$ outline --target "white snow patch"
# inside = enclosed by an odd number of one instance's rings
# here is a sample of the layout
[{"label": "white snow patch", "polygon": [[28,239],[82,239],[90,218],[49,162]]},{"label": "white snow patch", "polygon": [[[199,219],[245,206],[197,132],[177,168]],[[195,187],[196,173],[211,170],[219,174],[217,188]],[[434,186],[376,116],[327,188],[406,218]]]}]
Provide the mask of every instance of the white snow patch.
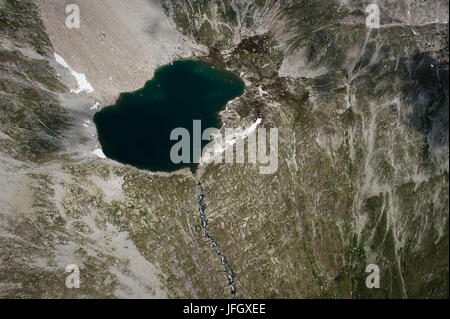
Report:
[{"label": "white snow patch", "polygon": [[102,150],[103,149],[97,149],[93,151],[92,154],[93,154],[99,157],[99,158],[106,159],[106,157]]},{"label": "white snow patch", "polygon": [[233,147],[236,143],[238,140],[247,138],[247,137],[255,131],[260,124],[261,124],[262,120],[260,117],[259,119],[249,127],[241,132],[242,133],[234,133],[232,137],[229,141],[225,141],[225,140],[226,139],[222,138],[224,144],[220,149],[212,148],[214,149],[214,153],[209,152],[205,152],[204,156],[200,159],[200,166],[202,166],[210,161],[217,156],[218,156],[224,153],[229,147]]},{"label": "white snow patch", "polygon": [[83,124],[83,125],[85,128],[89,128],[89,126],[91,122],[89,120],[85,120]]},{"label": "white snow patch", "polygon": [[78,94],[82,92],[92,93],[94,90],[93,88],[86,78],[86,76],[73,70],[62,57],[55,52],[54,55],[56,62],[63,66],[64,67],[70,70],[71,73],[75,78],[78,84],[78,89],[74,90],[71,90],[71,92]]},{"label": "white snow patch", "polygon": [[11,138],[0,130],[0,139],[9,139]]},{"label": "white snow patch", "polygon": [[258,92],[260,97],[264,97],[265,95],[269,95],[269,93],[261,88],[262,87],[258,87]]}]

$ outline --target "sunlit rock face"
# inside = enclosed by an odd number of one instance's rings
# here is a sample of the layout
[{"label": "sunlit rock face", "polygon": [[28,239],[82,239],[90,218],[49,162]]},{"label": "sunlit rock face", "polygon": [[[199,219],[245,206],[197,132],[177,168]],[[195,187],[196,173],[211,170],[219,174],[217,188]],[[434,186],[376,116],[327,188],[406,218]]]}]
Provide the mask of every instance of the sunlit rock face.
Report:
[{"label": "sunlit rock face", "polygon": [[[189,51],[189,47],[210,49],[206,59],[240,75],[246,86],[244,94],[228,104],[220,116],[224,127],[247,127],[261,118],[261,127],[279,127],[279,165],[275,175],[261,175],[256,165],[207,165],[196,173],[205,190],[209,221],[208,232],[215,238],[236,274],[237,298],[448,298],[448,1],[379,1],[380,29],[367,29],[365,12],[369,1],[174,1],[151,2],[164,16],[165,31],[187,46],[170,45],[153,22],[138,14],[131,20],[124,12],[148,11],[139,0],[130,11],[116,9],[122,25],[136,31],[142,44],[150,33],[153,49],[143,46],[150,57],[156,48],[169,52],[159,62],[178,58],[173,52],[200,54],[201,49]],[[230,293],[216,253],[202,236],[197,204],[197,182],[187,169],[168,175],[142,171],[91,154],[99,147],[92,121],[97,98],[110,102],[120,90],[116,75],[106,88],[100,85],[109,71],[92,72],[103,52],[92,48],[99,44],[92,39],[70,51],[70,37],[65,39],[53,25],[43,0],[38,8],[30,1],[0,1],[2,12],[1,30],[0,73],[0,214],[1,247],[0,295],[12,297],[159,297],[230,298]],[[68,53],[60,53],[73,69],[84,74],[100,97],[70,94],[77,82],[54,61],[54,42]],[[78,263],[84,277],[80,290],[67,290],[65,266]],[[380,289],[366,289],[366,267],[372,263],[380,268]],[[148,78],[136,70],[139,81],[129,81],[129,91],[140,88],[157,67],[151,65]],[[131,60],[117,53],[110,68],[115,74]],[[121,35],[114,49],[121,51],[139,46]],[[92,13],[100,5],[110,9],[111,1],[81,2]],[[100,13],[95,22],[107,30],[113,29]],[[145,58],[139,57],[139,66],[147,63]]]}]

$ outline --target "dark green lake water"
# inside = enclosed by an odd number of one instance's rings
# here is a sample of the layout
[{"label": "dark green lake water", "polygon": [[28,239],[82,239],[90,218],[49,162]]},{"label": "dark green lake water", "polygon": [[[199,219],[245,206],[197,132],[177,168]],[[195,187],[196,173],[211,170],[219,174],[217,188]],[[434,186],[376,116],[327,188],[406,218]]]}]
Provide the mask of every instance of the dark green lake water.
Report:
[{"label": "dark green lake water", "polygon": [[[129,164],[141,169],[170,172],[185,167],[196,168],[191,154],[191,164],[173,164],[170,158],[170,150],[177,141],[170,141],[170,135],[173,129],[180,127],[186,128],[191,133],[191,152],[192,154],[193,120],[201,120],[202,130],[212,127],[219,128],[221,124],[218,117],[218,112],[223,109],[227,102],[242,94],[244,90],[244,84],[241,79],[231,72],[220,70],[205,62],[190,60],[183,60],[162,67],[156,71],[153,79],[145,84],[144,88],[135,92],[122,94],[116,105],[107,107],[96,114],[94,118],[103,152],[107,157],[125,164]],[[202,141],[202,147],[206,145],[209,141]]]}]

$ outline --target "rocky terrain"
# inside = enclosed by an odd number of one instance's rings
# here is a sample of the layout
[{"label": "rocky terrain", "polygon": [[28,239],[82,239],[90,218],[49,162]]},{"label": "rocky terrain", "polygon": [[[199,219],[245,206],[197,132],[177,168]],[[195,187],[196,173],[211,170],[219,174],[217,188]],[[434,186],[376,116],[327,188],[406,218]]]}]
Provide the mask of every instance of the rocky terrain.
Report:
[{"label": "rocky terrain", "polygon": [[[381,28],[367,29],[365,10],[370,1],[334,0],[297,1],[281,0],[128,0],[0,0],[0,298],[232,298],[220,259],[203,234],[198,208],[198,178],[203,183],[209,230],[233,269],[236,298],[448,298],[449,209],[448,78],[448,1],[379,0]],[[244,95],[228,104],[221,116],[224,127],[246,127],[261,117],[261,127],[279,127],[279,167],[274,175],[260,175],[258,166],[246,164],[227,165],[211,164],[198,169],[195,178],[188,169],[171,174],[143,171],[101,157],[92,118],[98,107],[113,104],[120,93],[138,89],[153,76],[155,69],[174,60],[196,56],[240,74],[247,86]],[[55,52],[75,71],[86,76],[94,91],[75,94],[77,83],[70,70],[55,60]],[[80,5],[81,29],[67,29],[65,7],[71,3]],[[79,264],[81,276],[80,289],[66,288],[66,265]],[[368,264],[380,266],[380,289],[368,289],[365,284]]]}]

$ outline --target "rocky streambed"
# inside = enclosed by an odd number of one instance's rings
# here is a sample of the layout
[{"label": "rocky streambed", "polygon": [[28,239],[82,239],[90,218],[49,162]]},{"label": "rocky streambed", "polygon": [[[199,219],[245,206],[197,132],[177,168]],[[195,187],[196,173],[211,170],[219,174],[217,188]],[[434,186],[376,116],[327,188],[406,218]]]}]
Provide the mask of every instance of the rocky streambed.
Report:
[{"label": "rocky streambed", "polygon": [[205,195],[203,187],[200,181],[197,180],[199,189],[198,204],[201,222],[201,224],[203,231],[203,235],[210,243],[219,257],[222,265],[223,269],[228,281],[228,285],[231,290],[231,294],[233,298],[237,298],[236,297],[235,274],[227,258],[223,253],[214,237],[209,234],[208,229],[208,219],[206,215],[206,211],[207,207],[205,200]]}]

